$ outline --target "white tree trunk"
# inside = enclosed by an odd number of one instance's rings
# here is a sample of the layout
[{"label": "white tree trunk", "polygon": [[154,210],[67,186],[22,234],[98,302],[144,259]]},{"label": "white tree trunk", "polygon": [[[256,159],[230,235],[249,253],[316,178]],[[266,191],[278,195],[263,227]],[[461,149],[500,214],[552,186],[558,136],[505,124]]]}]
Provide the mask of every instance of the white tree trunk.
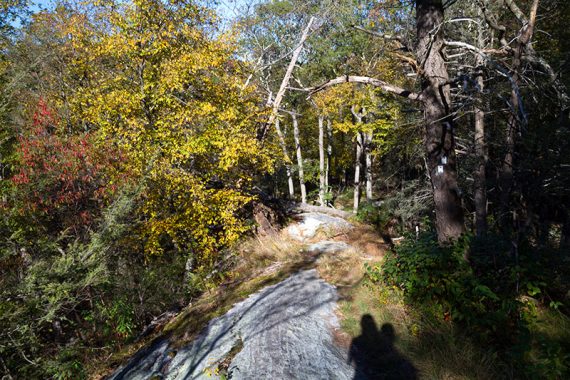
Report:
[{"label": "white tree trunk", "polygon": [[363,146],[363,135],[361,131],[357,132],[356,147],[355,167],[354,182],[354,194],[353,213],[357,214],[358,210],[360,197],[360,177],[361,165]]},{"label": "white tree trunk", "polygon": [[324,137],[325,132],[324,129],[324,117],[320,115],[318,119],[319,131],[319,181],[320,179],[319,186],[319,202],[321,206],[325,206],[325,194],[326,190],[325,169],[325,160]]},{"label": "white tree trunk", "polygon": [[294,137],[296,148],[296,152],[298,167],[299,178],[301,193],[301,199],[302,203],[306,203],[307,199],[306,198],[306,190],[304,178],[303,161],[300,140],[299,133],[298,122],[296,114],[292,113],[293,127]]},{"label": "white tree trunk", "polygon": [[[364,145],[364,135],[361,131],[357,131],[356,140],[356,150],[355,165],[354,188],[353,213],[357,214],[359,205],[360,197],[360,180],[361,164]],[[356,106],[351,106],[351,111],[355,119],[357,125],[360,129],[362,122],[362,120],[365,114],[365,110],[362,108],[358,113],[356,110]]]},{"label": "white tree trunk", "polygon": [[274,124],[278,136],[279,144],[280,144],[285,161],[286,170],[288,182],[289,195],[292,200],[294,197],[294,191],[292,171],[291,164],[292,162],[288,153],[284,136],[283,132],[281,131],[279,119],[276,119]]},{"label": "white tree trunk", "polygon": [[330,119],[327,119],[327,157],[326,161],[325,178],[325,185],[326,191],[329,191],[329,180],[330,168],[332,156],[332,127]]},{"label": "white tree trunk", "polygon": [[367,132],[365,135],[365,148],[366,178],[366,198],[369,202],[373,197],[373,185],[372,162],[372,155],[371,151],[372,139],[373,137],[372,132]]}]

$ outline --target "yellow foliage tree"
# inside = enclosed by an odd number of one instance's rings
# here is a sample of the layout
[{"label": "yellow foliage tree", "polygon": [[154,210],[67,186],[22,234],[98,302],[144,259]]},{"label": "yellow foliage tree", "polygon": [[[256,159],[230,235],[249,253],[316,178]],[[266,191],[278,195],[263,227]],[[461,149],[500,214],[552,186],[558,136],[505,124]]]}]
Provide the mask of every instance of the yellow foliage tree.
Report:
[{"label": "yellow foliage tree", "polygon": [[233,243],[248,227],[235,214],[253,198],[245,191],[254,174],[261,170],[271,170],[271,158],[255,138],[255,127],[261,116],[260,102],[249,89],[243,90],[242,63],[234,58],[234,44],[231,36],[217,33],[215,15],[191,1],[177,0],[136,0],[131,2],[115,1],[101,1],[90,5],[88,17],[96,27],[86,27],[84,23],[70,23],[68,33],[73,35],[71,47],[76,56],[75,71],[82,71],[90,84],[75,92],[71,101],[75,114],[87,125],[97,130],[100,141],[112,141],[125,155],[126,168],[137,178],[145,178],[145,194],[141,210],[144,220],[140,231],[143,238],[146,252],[154,254],[163,252],[166,247],[182,251],[189,250],[203,260],[210,261],[218,250]]},{"label": "yellow foliage tree", "polygon": [[[359,132],[370,133],[374,135],[375,154],[382,155],[389,149],[393,142],[395,122],[400,119],[400,104],[389,94],[384,93],[372,87],[349,83],[345,83],[315,94],[314,99],[317,106],[322,113],[331,119],[334,130],[346,133],[355,134]],[[349,108],[353,106],[367,114],[366,122],[358,124],[354,120]]]}]

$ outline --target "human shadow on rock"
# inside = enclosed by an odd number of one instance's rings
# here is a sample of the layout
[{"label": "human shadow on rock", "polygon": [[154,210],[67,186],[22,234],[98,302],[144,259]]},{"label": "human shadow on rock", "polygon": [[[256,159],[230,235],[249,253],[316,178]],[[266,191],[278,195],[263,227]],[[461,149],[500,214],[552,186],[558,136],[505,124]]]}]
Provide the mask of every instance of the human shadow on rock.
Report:
[{"label": "human shadow on rock", "polygon": [[353,339],[350,347],[348,360],[350,364],[354,364],[355,368],[355,373],[354,380],[416,380],[418,377],[418,372],[411,362],[404,357],[394,346],[396,336],[394,328],[390,323],[384,323],[379,331],[373,317],[367,313],[361,319],[361,335]]}]

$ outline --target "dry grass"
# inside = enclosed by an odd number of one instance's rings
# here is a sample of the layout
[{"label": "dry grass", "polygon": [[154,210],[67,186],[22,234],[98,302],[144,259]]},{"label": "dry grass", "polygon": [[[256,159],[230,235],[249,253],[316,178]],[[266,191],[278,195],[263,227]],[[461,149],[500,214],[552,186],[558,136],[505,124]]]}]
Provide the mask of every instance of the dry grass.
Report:
[{"label": "dry grass", "polygon": [[272,285],[289,277],[292,273],[315,266],[315,258],[310,256],[303,252],[303,244],[288,237],[284,231],[283,233],[262,237],[253,237],[243,242],[238,249],[237,253],[239,257],[238,263],[230,274],[228,281],[212,291],[206,293],[193,304],[187,308],[165,327],[164,331],[172,336],[173,340],[177,345],[181,346],[192,340],[211,319],[224,314],[236,303],[267,286]]},{"label": "dry grass", "polygon": [[421,379],[490,379],[505,378],[505,372],[497,366],[497,362],[493,355],[472,343],[466,336],[455,330],[452,324],[444,321],[432,322],[423,321],[420,317],[414,314],[405,303],[401,294],[396,290],[370,286],[362,282],[353,287],[344,299],[339,302],[338,314],[341,320],[341,327],[345,334],[344,338],[336,338],[340,342],[344,342],[361,334],[360,322],[363,315],[371,315],[379,327],[385,324],[391,324],[394,328],[396,335],[395,347],[402,356],[411,362],[418,372]]},{"label": "dry grass", "polygon": [[406,331],[411,323],[411,319],[407,312],[403,303],[391,294],[389,299],[385,299],[366,284],[361,282],[358,286],[354,287],[347,297],[340,301],[339,306],[338,313],[341,319],[341,326],[350,336],[354,337],[360,334],[360,321],[362,317],[367,314],[371,315],[378,324],[389,323],[393,324],[397,332]]},{"label": "dry grass", "polygon": [[352,287],[359,283],[363,277],[364,273],[364,268],[362,262],[363,252],[356,248],[349,248],[347,250],[333,254],[322,255],[317,259],[316,266],[317,270],[320,276],[328,282],[340,288],[348,287]]},{"label": "dry grass", "polygon": [[385,253],[389,248],[388,246],[375,230],[370,226],[362,224],[356,224],[354,228],[348,231],[344,236],[345,241],[346,241],[353,246],[363,252],[363,258],[370,260],[378,259],[383,257]]},{"label": "dry grass", "polygon": [[257,270],[264,269],[277,262],[280,263],[302,261],[303,257],[302,251],[303,243],[294,240],[288,237],[285,230],[279,233],[262,237],[256,236],[250,238],[244,241],[239,247],[237,252],[239,257],[239,262],[233,272],[242,276],[253,276]]},{"label": "dry grass", "polygon": [[505,373],[498,365],[492,354],[475,345],[466,337],[454,329],[452,324],[442,321],[428,323],[409,309],[400,293],[395,289],[389,289],[369,284],[364,278],[364,262],[373,266],[382,262],[385,253],[389,248],[382,238],[369,226],[355,223],[355,228],[333,237],[333,240],[344,241],[354,247],[346,251],[319,259],[317,268],[322,277],[339,287],[341,298],[337,312],[341,321],[341,331],[335,331],[335,342],[347,348],[352,339],[361,334],[361,320],[364,315],[372,316],[378,327],[391,323],[396,333],[395,347],[401,355],[411,362],[418,371],[420,378],[431,379],[486,379],[505,378]]},{"label": "dry grass", "polygon": [[569,318],[559,311],[553,309],[551,308],[541,307],[537,309],[537,322],[534,331],[535,333],[540,334],[553,341],[557,341],[566,343],[570,342],[570,318]]}]

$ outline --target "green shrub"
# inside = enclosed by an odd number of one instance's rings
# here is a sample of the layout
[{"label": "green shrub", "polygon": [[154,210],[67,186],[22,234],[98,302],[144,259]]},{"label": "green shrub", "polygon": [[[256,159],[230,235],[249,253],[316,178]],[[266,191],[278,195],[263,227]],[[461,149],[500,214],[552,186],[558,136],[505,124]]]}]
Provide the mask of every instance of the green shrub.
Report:
[{"label": "green shrub", "polygon": [[518,257],[514,257],[507,242],[494,237],[480,240],[470,236],[464,236],[454,244],[443,246],[439,245],[435,236],[424,233],[418,240],[409,238],[386,254],[384,262],[376,267],[366,266],[368,281],[377,286],[395,287],[401,290],[407,304],[413,307],[420,317],[429,320],[447,321],[456,325],[483,346],[496,351],[520,376],[531,378],[562,378],[568,375],[568,368],[565,364],[569,358],[568,347],[564,343],[540,333],[543,310],[549,308],[549,304],[555,305],[554,312],[561,306],[560,302],[546,299],[542,296],[552,285],[553,273],[544,269],[549,265],[539,265],[542,269],[536,269],[537,262],[547,257],[525,248],[520,250]]},{"label": "green shrub", "polygon": [[483,327],[490,332],[504,328],[506,321],[505,316],[515,312],[517,307],[516,303],[506,303],[502,297],[496,293],[498,290],[475,275],[473,266],[464,258],[470,249],[471,238],[465,237],[452,246],[440,247],[432,235],[423,235],[419,240],[406,239],[403,244],[388,253],[382,267],[369,268],[369,275],[391,286],[396,286],[402,289],[408,301],[420,305],[434,317],[463,322],[470,326]]},{"label": "green shrub", "polygon": [[53,380],[81,380],[87,378],[87,374],[77,352],[68,348],[60,351],[56,360],[50,361],[47,364],[46,372],[51,375]]}]

